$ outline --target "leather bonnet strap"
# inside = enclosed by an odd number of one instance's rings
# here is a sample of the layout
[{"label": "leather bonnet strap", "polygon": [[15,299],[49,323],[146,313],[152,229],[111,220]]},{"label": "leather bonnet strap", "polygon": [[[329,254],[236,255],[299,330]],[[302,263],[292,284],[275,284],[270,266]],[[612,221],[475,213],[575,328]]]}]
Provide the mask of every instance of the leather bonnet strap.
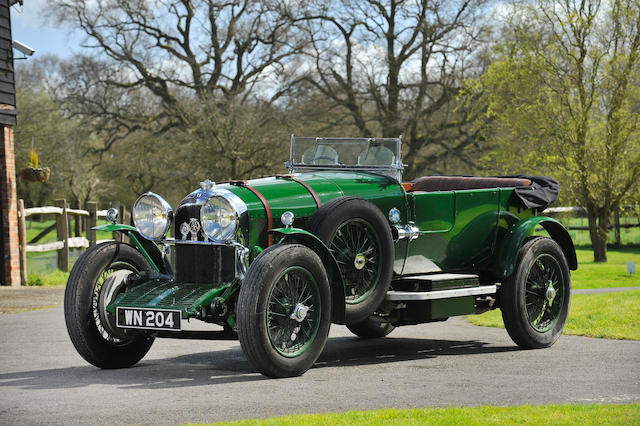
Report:
[{"label": "leather bonnet strap", "polygon": [[317,207],[320,208],[322,204],[317,194],[309,184],[291,175],[277,175],[274,177],[288,180],[293,181],[299,184],[305,188],[309,193],[311,195],[315,202]]},{"label": "leather bonnet strap", "polygon": [[[256,195],[262,204],[265,210],[267,218],[267,232],[273,229],[273,218],[271,209],[269,204],[265,197],[254,187],[248,184],[248,181],[244,180],[239,180],[235,181],[230,181],[227,183],[234,185],[240,186],[245,188],[251,191],[255,195]],[[268,246],[271,246],[273,243],[273,237],[271,233],[268,233]]]}]

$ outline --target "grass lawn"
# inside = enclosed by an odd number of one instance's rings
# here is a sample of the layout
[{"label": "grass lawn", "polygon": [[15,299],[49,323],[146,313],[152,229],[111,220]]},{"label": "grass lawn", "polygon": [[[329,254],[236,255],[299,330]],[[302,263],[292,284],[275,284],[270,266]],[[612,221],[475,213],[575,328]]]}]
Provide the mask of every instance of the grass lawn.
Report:
[{"label": "grass lawn", "polygon": [[44,286],[53,287],[66,286],[67,280],[68,280],[69,272],[63,272],[59,270],[55,270],[55,271],[47,273],[40,274],[36,273],[32,273],[28,274],[27,281],[27,286]]},{"label": "grass lawn", "polygon": [[334,425],[369,424],[379,425],[383,424],[448,425],[464,424],[469,425],[502,424],[527,424],[531,425],[548,424],[571,425],[575,424],[586,425],[599,424],[632,425],[640,424],[640,404],[617,405],[613,404],[583,405],[575,404],[571,405],[521,406],[498,407],[494,406],[407,409],[387,409],[371,411],[352,411],[344,413],[293,415],[263,420],[247,420],[229,423],[219,423],[226,425]]},{"label": "grass lawn", "polygon": [[[633,290],[624,292],[597,294],[580,294],[572,295],[569,317],[563,334],[578,335],[601,338],[640,340],[640,290]],[[466,317],[471,323],[482,326],[504,327],[500,310],[494,310],[483,314]]]},{"label": "grass lawn", "polygon": [[[576,250],[578,261],[578,269],[571,272],[572,278],[572,285],[573,289],[605,288],[635,286],[640,286],[640,248],[636,247],[625,247],[627,248],[613,249],[608,250],[608,259],[607,263],[593,263],[593,253],[591,249],[580,248]],[[635,262],[637,273],[632,275],[626,273],[627,267],[626,265],[627,261]]]}]

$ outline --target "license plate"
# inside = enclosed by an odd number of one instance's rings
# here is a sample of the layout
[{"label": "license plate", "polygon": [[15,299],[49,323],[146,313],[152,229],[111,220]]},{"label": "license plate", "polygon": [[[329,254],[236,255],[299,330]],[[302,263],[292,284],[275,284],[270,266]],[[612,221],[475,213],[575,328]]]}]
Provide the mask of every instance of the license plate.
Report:
[{"label": "license plate", "polygon": [[162,330],[177,331],[181,330],[181,311],[177,310],[154,309],[140,308],[116,307],[116,325],[121,328],[132,328],[141,329]]}]

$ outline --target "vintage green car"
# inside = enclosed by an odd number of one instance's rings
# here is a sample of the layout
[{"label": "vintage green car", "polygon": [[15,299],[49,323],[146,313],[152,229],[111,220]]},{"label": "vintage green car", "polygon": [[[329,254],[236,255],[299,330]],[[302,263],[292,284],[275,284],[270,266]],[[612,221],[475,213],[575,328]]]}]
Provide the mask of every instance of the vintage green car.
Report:
[{"label": "vintage green car", "polygon": [[[246,181],[215,183],[205,179],[199,188],[185,197],[174,210],[162,197],[150,192],[140,195],[132,209],[133,226],[118,223],[114,209],[107,215],[112,223],[97,229],[123,232],[129,242],[109,242],[90,247],[74,265],[66,289],[64,306],[67,330],[78,352],[90,363],[103,369],[133,366],[147,353],[156,337],[239,339],[246,357],[255,369],[270,377],[300,376],[314,364],[325,346],[331,322],[345,325],[362,338],[384,337],[398,326],[445,320],[449,317],[479,313],[499,307],[508,333],[516,344],[525,348],[549,347],[559,338],[567,319],[570,300],[570,271],[577,268],[575,249],[568,233],[558,221],[538,214],[558,196],[558,183],[546,177],[491,177],[425,176],[408,183],[402,181],[401,138],[309,138],[292,136],[288,174]],[[217,330],[194,331],[191,322],[217,323]]]}]

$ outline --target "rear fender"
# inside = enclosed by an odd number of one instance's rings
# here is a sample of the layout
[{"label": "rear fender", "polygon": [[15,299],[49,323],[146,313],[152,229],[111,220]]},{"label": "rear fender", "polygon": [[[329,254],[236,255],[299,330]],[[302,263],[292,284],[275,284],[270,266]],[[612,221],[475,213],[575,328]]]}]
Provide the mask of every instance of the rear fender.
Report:
[{"label": "rear fender", "polygon": [[345,318],[345,300],[344,285],[338,264],[328,247],[315,235],[305,230],[297,228],[281,228],[268,231],[272,233],[279,244],[288,244],[295,243],[304,245],[308,247],[318,254],[322,261],[328,276],[332,292],[332,322],[342,324]]},{"label": "rear fender", "polygon": [[112,223],[114,224],[109,224],[97,226],[91,229],[110,232],[121,232],[126,235],[129,236],[133,244],[141,253],[149,263],[155,272],[166,274],[172,274],[170,266],[166,265],[161,252],[155,243],[147,239],[140,234],[135,227],[124,224]]},{"label": "rear fender", "polygon": [[577,261],[575,249],[571,238],[568,232],[563,225],[553,218],[541,216],[536,216],[521,220],[515,224],[500,243],[498,250],[498,259],[495,265],[494,271],[499,278],[504,278],[510,276],[513,272],[515,268],[519,251],[525,240],[535,229],[539,225],[543,227],[549,235],[561,248],[571,270],[577,270]]}]

